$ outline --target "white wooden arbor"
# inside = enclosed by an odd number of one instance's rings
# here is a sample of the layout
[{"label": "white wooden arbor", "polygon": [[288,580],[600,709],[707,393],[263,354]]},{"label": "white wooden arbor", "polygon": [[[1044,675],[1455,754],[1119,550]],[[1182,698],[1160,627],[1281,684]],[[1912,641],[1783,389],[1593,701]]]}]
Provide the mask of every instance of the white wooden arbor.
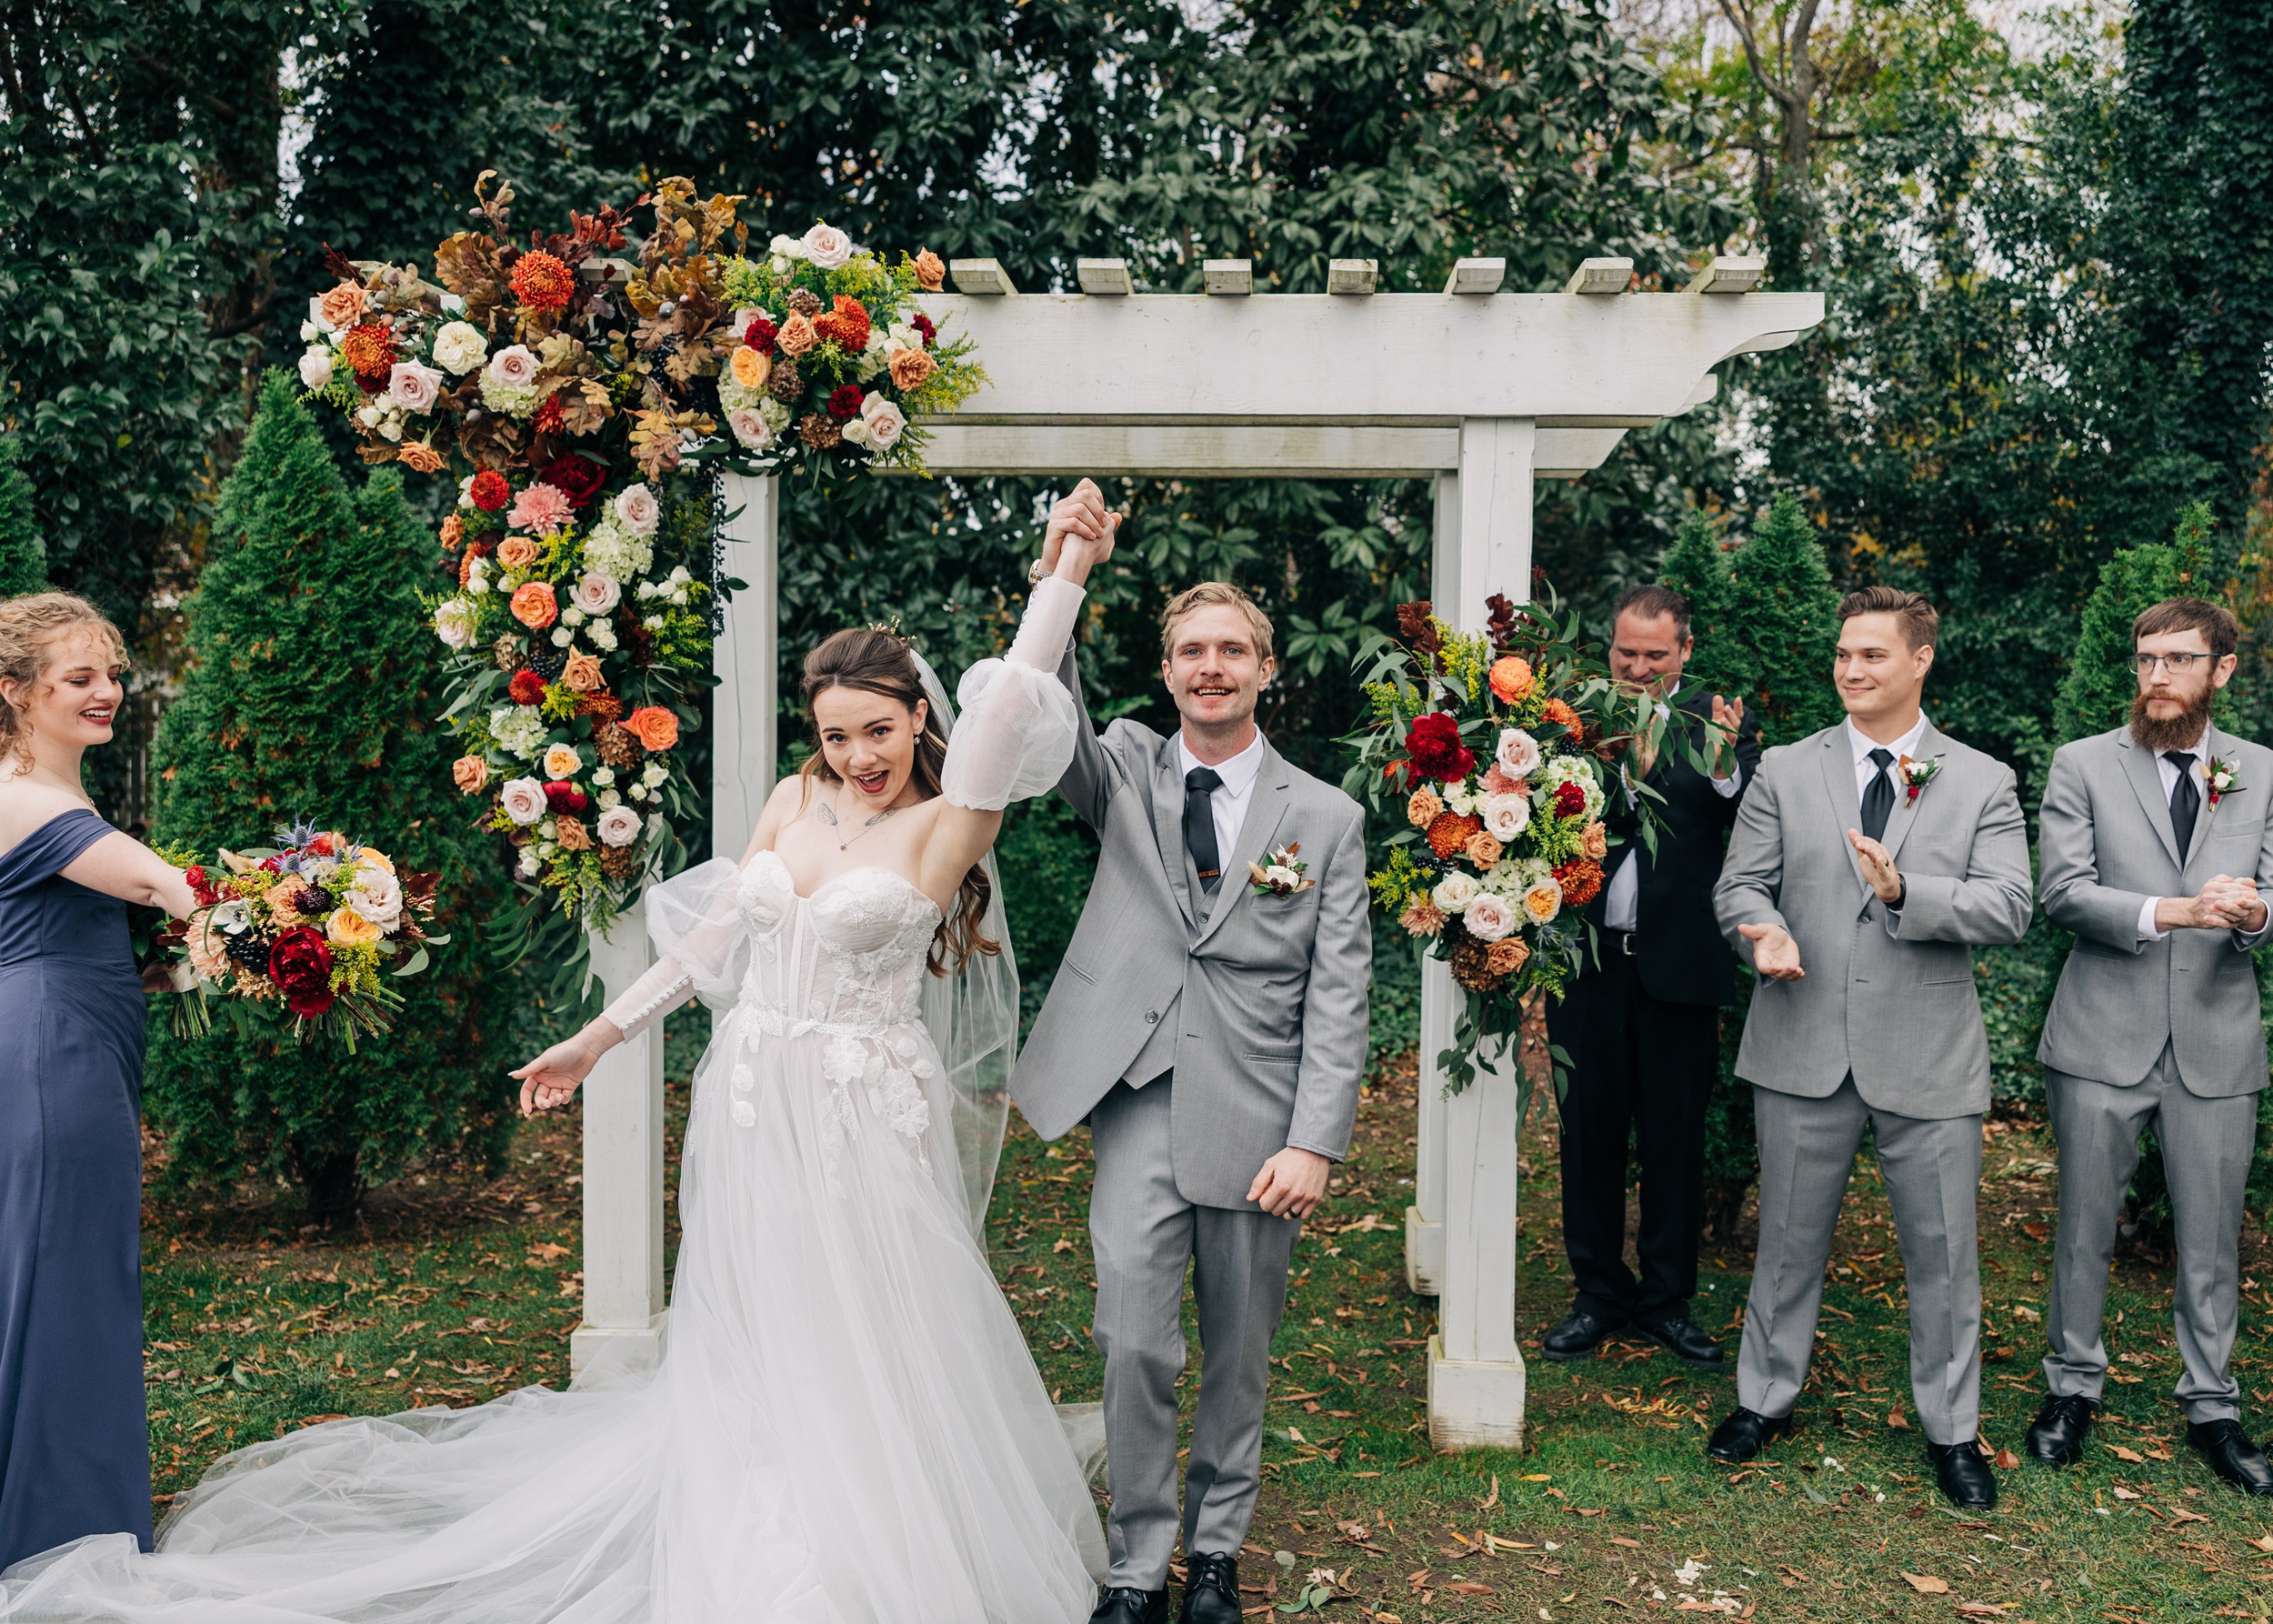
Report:
[{"label": "white wooden arbor", "polygon": [[[1561,294],[1502,294],[1503,260],[1461,260],[1441,295],[1376,294],[1372,262],[1334,262],[1325,296],[1253,296],[1247,262],[1209,262],[1205,295],[1134,295],[1121,261],[1079,261],[1080,294],[1017,295],[995,261],[956,262],[956,293],[925,299],[936,322],[971,334],[993,385],[962,411],[935,426],[926,460],[935,474],[1212,477],[1432,477],[1436,502],[1431,595],[1441,615],[1465,629],[1481,629],[1488,594],[1528,599],[1534,480],[1577,477],[1599,466],[1627,431],[1679,415],[1712,397],[1721,360],[1787,346],[1822,319],[1818,293],[1752,293],[1763,263],[1722,257],[1675,294],[1629,294],[1630,262],[1588,259]],[[1429,1430],[1438,1449],[1521,1444],[1526,1377],[1516,1338],[1517,1207],[1516,1085],[1510,1062],[1447,1101],[1432,1058],[1450,1041],[1457,996],[1443,966],[1429,962],[1424,977],[1416,1191],[1407,1217],[1407,1271],[1414,1289],[1440,1297],[1440,1329],[1429,1346]],[[664,1310],[662,1048],[659,1028],[610,1053],[585,1095],[585,1319],[571,1340],[579,1369],[611,1342],[634,1359],[653,1358]],[[771,785],[776,758],[778,498],[774,479],[730,479],[727,570],[750,586],[732,601],[716,654],[714,848],[738,855]],[[596,974],[612,995],[652,961],[637,909],[593,947]]]}]

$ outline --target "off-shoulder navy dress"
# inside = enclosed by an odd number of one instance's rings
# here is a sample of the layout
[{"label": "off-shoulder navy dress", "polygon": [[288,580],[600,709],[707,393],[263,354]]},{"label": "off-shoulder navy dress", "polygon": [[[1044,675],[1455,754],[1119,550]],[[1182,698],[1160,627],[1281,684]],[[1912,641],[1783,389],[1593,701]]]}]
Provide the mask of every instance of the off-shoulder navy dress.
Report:
[{"label": "off-shoulder navy dress", "polygon": [[152,1529],[139,1257],[141,1178],[138,1119],[146,1007],[130,950],[125,904],[64,878],[59,872],[112,828],[91,810],[62,813],[0,856],[0,1567],[86,1535],[132,1532],[147,1550]]}]

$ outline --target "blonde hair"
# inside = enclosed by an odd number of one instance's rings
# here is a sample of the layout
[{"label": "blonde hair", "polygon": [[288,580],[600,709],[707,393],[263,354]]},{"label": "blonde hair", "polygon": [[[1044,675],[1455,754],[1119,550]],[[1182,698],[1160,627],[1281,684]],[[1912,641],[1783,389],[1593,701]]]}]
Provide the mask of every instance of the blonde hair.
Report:
[{"label": "blonde hair", "polygon": [[[51,663],[51,650],[57,641],[76,630],[90,630],[107,642],[118,665],[128,663],[128,650],[120,631],[91,603],[73,594],[46,592],[0,601],[0,680],[14,680],[30,691]],[[30,734],[24,718],[25,707],[0,702],[0,758],[12,757],[28,767],[30,760]]]},{"label": "blonde hair", "polygon": [[1229,582],[1209,581],[1191,586],[1172,598],[1161,614],[1163,659],[1170,657],[1176,627],[1184,619],[1202,608],[1222,605],[1237,608],[1247,618],[1258,647],[1260,658],[1272,658],[1273,631],[1272,623],[1248,594]]}]

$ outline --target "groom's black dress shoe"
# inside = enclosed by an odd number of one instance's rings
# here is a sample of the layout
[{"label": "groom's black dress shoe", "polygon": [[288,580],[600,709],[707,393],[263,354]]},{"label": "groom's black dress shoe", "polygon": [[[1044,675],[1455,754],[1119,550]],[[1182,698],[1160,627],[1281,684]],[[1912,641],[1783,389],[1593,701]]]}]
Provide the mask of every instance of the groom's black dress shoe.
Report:
[{"label": "groom's black dress shoe", "polygon": [[1705,1448],[1708,1458],[1728,1463],[1738,1463],[1753,1459],[1766,1445],[1796,1430],[1792,1415],[1775,1418],[1762,1416],[1739,1406],[1717,1427]]},{"label": "groom's black dress shoe", "polygon": [[1091,1624],[1166,1624],[1168,1617],[1168,1592],[1165,1589],[1148,1591],[1128,1587],[1108,1587],[1102,1590],[1098,1602],[1091,1616]]},{"label": "groom's black dress shoe", "polygon": [[1542,1352],[1546,1358],[1558,1362],[1574,1360],[1592,1354],[1602,1343],[1622,1328],[1620,1322],[1605,1320],[1583,1310],[1575,1310],[1542,1339]]},{"label": "groom's black dress shoe", "polygon": [[2099,1408],[2098,1402],[2082,1395],[2048,1396],[2028,1432],[2024,1449],[2035,1460],[2056,1467],[2074,1463],[2081,1459],[2085,1440]]},{"label": "groom's black dress shoe", "polygon": [[2238,1420],[2228,1418],[2204,1423],[2188,1423],[2188,1443],[2202,1455],[2221,1479],[2243,1492],[2258,1496],[2273,1496],[2273,1465],[2248,1438]]},{"label": "groom's black dress shoe", "polygon": [[1926,1454],[1936,1471],[1938,1487],[1945,1497],[1959,1509],[1986,1511],[1997,1506],[1998,1493],[1993,1469],[1975,1439],[1951,1445],[1926,1444]]},{"label": "groom's black dress shoe", "polygon": [[1203,1553],[1188,1556],[1186,1583],[1180,1614],[1180,1624],[1238,1624],[1241,1618],[1236,1557],[1229,1555]]},{"label": "groom's black dress shoe", "polygon": [[1635,1320],[1635,1327],[1692,1368],[1717,1373],[1726,1368],[1723,1348],[1687,1314],[1676,1314],[1654,1320]]}]

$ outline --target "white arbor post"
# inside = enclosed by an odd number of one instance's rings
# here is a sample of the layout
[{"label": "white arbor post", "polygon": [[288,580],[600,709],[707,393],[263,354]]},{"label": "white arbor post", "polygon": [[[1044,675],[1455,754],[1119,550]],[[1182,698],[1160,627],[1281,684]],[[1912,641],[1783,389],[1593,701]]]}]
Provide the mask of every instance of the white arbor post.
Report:
[{"label": "white arbor post", "polygon": [[[651,1365],[658,1355],[666,1300],[664,1242],[664,1035],[660,1023],[603,1057],[583,1089],[584,1318],[571,1336],[571,1371],[579,1374],[607,1347],[634,1366]],[[738,858],[774,781],[778,605],[776,596],[778,514],[777,480],[726,476],[726,573],[746,584],[728,603],[714,666],[722,681],[713,696],[713,854]],[[635,906],[606,934],[590,935],[594,977],[609,999],[629,987],[655,961],[642,906]]]},{"label": "white arbor post", "polygon": [[[1443,1288],[1445,1260],[1445,1101],[1437,1057],[1451,1045],[1456,1023],[1457,997],[1446,967],[1423,955],[1417,1059],[1415,1199],[1406,1214],[1406,1272],[1408,1288],[1418,1295],[1437,1296]],[[1433,483],[1432,601],[1449,612],[1459,596],[1459,479],[1457,472],[1440,472]]]}]

